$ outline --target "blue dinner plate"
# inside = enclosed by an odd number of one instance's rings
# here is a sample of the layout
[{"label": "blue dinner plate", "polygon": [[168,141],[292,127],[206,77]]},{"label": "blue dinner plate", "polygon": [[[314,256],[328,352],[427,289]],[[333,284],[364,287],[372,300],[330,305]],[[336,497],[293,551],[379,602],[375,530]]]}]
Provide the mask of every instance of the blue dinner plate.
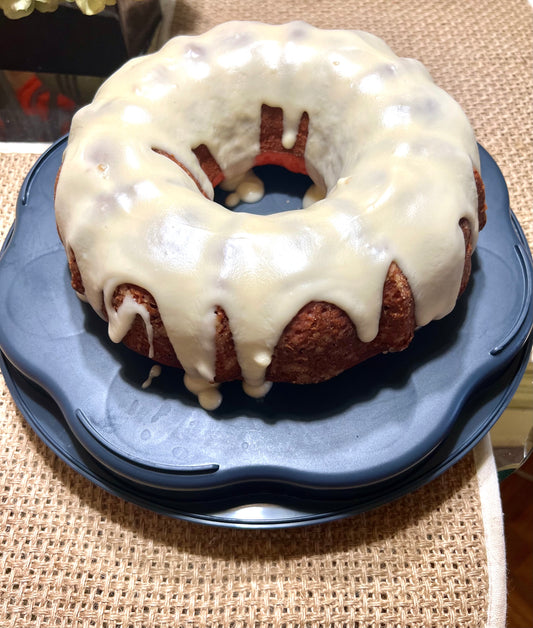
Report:
[{"label": "blue dinner plate", "polygon": [[531,338],[500,376],[467,402],[455,424],[435,452],[409,471],[395,478],[343,493],[307,491],[297,487],[255,482],[233,486],[224,491],[201,491],[179,492],[148,488],[117,475],[101,464],[82,447],[69,428],[61,411],[46,392],[24,376],[0,354],[0,367],[15,401],[28,422],[41,439],[64,461],[73,469],[111,494],[163,515],[210,525],[244,528],[273,528],[309,525],[338,519],[367,511],[399,498],[431,481],[458,461],[487,433],[510,401],[524,374],[531,351]]},{"label": "blue dinner plate", "polygon": [[[237,383],[223,385],[224,403],[215,412],[206,412],[184,388],[180,372],[166,367],[148,389],[141,388],[153,363],[108,340],[105,323],[72,292],[64,251],[56,233],[53,206],[53,186],[66,141],[64,137],[45,153],[30,172],[20,192],[15,223],[0,257],[0,344],[12,392],[32,426],[62,458],[108,489],[163,511],[200,514],[207,508],[208,521],[248,521],[249,515],[223,515],[234,501],[245,504],[264,494],[286,514],[259,515],[259,521],[305,521],[324,517],[324,512],[354,511],[354,497],[366,508],[432,478],[469,449],[498,418],[526,363],[533,321],[531,253],[511,208],[502,174],[488,153],[480,148],[488,208],[488,222],[479,239],[469,286],[452,314],[417,331],[413,344],[404,352],[376,357],[325,383],[311,386],[276,385],[264,400],[248,399]],[[297,208],[301,191],[289,194],[278,169],[263,169],[268,192],[256,211]],[[287,499],[307,504],[303,510],[285,512]],[[44,406],[54,417],[52,430],[43,429]],[[302,182],[289,176],[287,186],[297,188]],[[458,440],[450,450],[450,438]]]}]

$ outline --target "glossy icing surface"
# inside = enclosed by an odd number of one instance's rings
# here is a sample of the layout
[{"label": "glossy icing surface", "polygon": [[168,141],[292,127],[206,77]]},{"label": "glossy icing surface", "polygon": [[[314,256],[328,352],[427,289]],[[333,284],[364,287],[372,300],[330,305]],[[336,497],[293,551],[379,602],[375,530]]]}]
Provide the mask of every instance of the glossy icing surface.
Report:
[{"label": "glossy icing surface", "polygon": [[[417,326],[449,314],[455,304],[464,267],[464,239],[458,221],[465,216],[472,226],[474,246],[477,238],[477,194],[472,169],[479,169],[478,151],[472,128],[457,102],[435,85],[425,68],[417,61],[397,57],[381,40],[364,32],[320,30],[301,22],[277,26],[244,22],[225,23],[200,36],[181,36],[170,41],[158,53],[130,61],[102,85],[93,103],[76,114],[57,187],[56,218],[66,249],[74,251],[89,303],[99,312],[103,295],[113,340],[120,340],[139,308],[127,300],[115,315],[111,303],[114,289],[125,282],[143,287],[154,296],[170,340],[193,388],[205,390],[214,377],[215,306],[222,306],[228,317],[246,388],[252,394],[263,392],[265,374],[281,332],[302,306],[314,300],[333,302],[351,317],[363,342],[372,340],[378,331],[383,285],[390,263],[395,261],[406,275],[414,295]],[[192,150],[205,143],[227,178],[236,178],[250,169],[258,152],[262,104],[283,108],[283,146],[293,146],[303,112],[310,116],[305,156],[307,171],[328,196],[300,210],[265,216],[233,211],[212,201],[214,190]],[[184,169],[152,148],[172,154],[200,184],[204,195]]]}]

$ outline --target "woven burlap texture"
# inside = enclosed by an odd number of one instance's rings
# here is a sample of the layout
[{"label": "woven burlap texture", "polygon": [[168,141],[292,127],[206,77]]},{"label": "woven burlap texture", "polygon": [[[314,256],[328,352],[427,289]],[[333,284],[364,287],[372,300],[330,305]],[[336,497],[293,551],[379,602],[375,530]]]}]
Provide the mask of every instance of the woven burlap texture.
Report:
[{"label": "woven burlap texture", "polygon": [[[0,432],[2,509],[0,513],[0,627],[37,626],[160,627],[167,626],[304,627],[485,627],[489,594],[486,553],[474,460],[471,454],[426,487],[375,511],[334,523],[299,529],[264,531],[218,529],[165,518],[111,496],[71,470],[40,442],[28,427],[0,379]],[[275,23],[300,18],[322,27],[362,28],[383,37],[400,54],[422,59],[440,85],[452,93],[467,111],[480,141],[500,165],[509,186],[511,204],[531,242],[533,186],[532,165],[532,56],[531,11],[526,2],[370,2],[312,1],[276,2],[177,0],[173,32],[200,32],[225,19],[258,19]],[[0,154],[0,242],[4,238],[13,219],[17,190],[36,156]]]},{"label": "woven burlap texture", "polygon": [[434,626],[485,626],[488,591],[485,548],[477,482],[472,454],[428,486],[388,506],[354,518],[308,528],[270,531],[209,528],[153,514],[112,496],[69,469],[44,446],[25,423],[4,387],[0,389],[0,447],[4,458],[1,469],[3,491],[0,521],[0,620],[2,628],[25,626],[82,626],[115,627],[202,626],[247,627],[394,626],[427,628]]}]

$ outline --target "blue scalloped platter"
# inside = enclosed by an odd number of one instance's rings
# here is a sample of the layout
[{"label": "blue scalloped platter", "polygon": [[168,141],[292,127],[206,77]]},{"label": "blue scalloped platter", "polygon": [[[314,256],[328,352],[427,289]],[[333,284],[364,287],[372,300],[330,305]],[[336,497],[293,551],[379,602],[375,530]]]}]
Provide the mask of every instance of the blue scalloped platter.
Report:
[{"label": "blue scalloped platter", "polygon": [[[108,339],[105,323],[72,292],[65,254],[56,232],[53,205],[54,182],[67,138],[62,138],[38,160],[21,189],[15,223],[0,257],[0,345],[5,358],[6,379],[29,421],[54,450],[83,474],[131,500],[129,485],[142,503],[161,511],[189,512],[179,505],[183,500],[211,504],[210,511],[227,509],[229,496],[243,503],[267,490],[271,501],[312,500],[314,512],[322,512],[321,502],[341,499],[372,505],[434,476],[475,443],[496,419],[527,358],[533,320],[531,255],[526,240],[510,208],[505,182],[494,160],[480,147],[488,208],[488,222],[479,239],[469,286],[452,314],[419,330],[411,346],[404,352],[376,357],[325,383],[311,386],[276,385],[261,402],[244,396],[238,383],[223,385],[224,402],[216,412],[205,412],[184,388],[180,372],[166,367],[148,389],[141,388],[153,363]],[[279,172],[263,171],[268,192],[261,204],[267,209],[296,207],[300,200],[279,187]],[[45,395],[61,418],[52,433],[39,425],[48,405],[39,395]],[[450,448],[450,438],[465,422],[469,437]],[[274,515],[272,520],[292,521],[294,516]],[[69,452],[58,442],[70,438]]]}]

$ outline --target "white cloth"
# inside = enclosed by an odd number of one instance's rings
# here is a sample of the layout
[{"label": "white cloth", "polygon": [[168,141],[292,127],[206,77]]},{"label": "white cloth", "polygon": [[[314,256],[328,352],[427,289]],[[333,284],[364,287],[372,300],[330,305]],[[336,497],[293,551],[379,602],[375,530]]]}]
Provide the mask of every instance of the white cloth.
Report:
[{"label": "white cloth", "polygon": [[498,477],[489,433],[487,434],[474,449],[474,456],[477,469],[477,476],[480,495],[486,547],[489,584],[489,602],[486,628],[506,628],[507,599],[506,568],[505,539],[504,534],[503,515]]}]

